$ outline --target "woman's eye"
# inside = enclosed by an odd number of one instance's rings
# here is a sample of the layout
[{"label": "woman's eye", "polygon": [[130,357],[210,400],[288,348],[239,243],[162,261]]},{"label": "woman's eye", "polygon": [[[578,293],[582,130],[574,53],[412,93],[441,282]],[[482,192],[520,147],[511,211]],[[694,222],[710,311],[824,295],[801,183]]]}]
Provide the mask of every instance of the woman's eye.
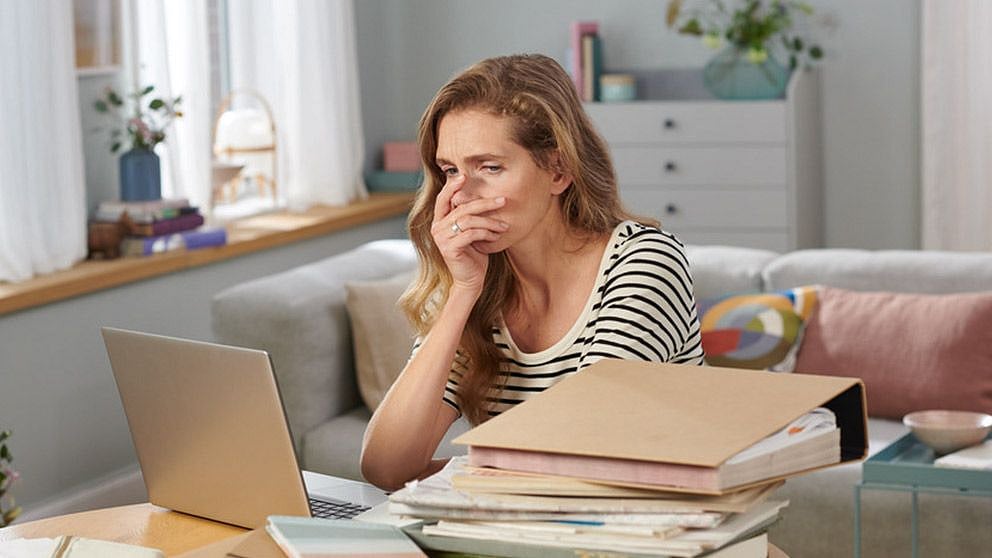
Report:
[{"label": "woman's eye", "polygon": [[483,166],[483,168],[486,172],[493,173],[493,174],[497,173],[502,170],[502,167],[498,165],[487,165]]},{"label": "woman's eye", "polygon": [[441,169],[443,174],[447,175],[445,176],[453,177],[458,175],[458,173],[457,169],[453,167],[448,167],[450,168],[445,168]]}]

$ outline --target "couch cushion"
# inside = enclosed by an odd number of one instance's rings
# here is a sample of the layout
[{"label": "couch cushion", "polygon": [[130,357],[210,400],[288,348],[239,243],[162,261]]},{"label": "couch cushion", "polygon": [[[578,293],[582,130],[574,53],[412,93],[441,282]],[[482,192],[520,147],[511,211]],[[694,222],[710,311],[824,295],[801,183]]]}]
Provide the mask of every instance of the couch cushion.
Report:
[{"label": "couch cushion", "polygon": [[804,324],[816,305],[817,287],[809,286],[779,292],[732,295],[699,301],[699,313],[705,359],[709,365],[791,372],[795,363],[795,355],[798,350]]},{"label": "couch cushion", "polygon": [[721,296],[730,293],[762,292],[762,269],[777,257],[777,253],[765,250],[720,246],[686,245],[686,253],[691,269],[694,285],[694,294],[697,300]]},{"label": "couch cushion", "polygon": [[414,332],[403,312],[397,305],[398,300],[410,282],[413,272],[405,272],[388,279],[346,283],[347,295],[347,307],[352,328],[352,337],[355,355],[355,366],[359,391],[365,404],[373,411],[378,407],[386,393],[408,360],[414,340]]},{"label": "couch cushion", "polygon": [[[368,422],[371,417],[370,411],[363,405],[324,423],[305,435],[303,447],[303,467],[308,470],[355,480],[363,480],[360,467],[360,459],[363,436]],[[470,424],[463,418],[455,422],[444,437],[435,453],[435,458],[444,458],[464,454],[466,450],[465,446],[451,444],[451,440],[470,429]]]},{"label": "couch cushion", "polygon": [[908,412],[924,409],[954,409],[987,412],[992,408],[992,292],[949,295],[904,294],[885,292],[861,292],[825,287],[821,290],[819,304],[808,322],[795,369],[802,372],[859,377],[865,381],[869,415],[899,419]]},{"label": "couch cushion", "polygon": [[838,249],[798,250],[777,258],[768,264],[762,273],[765,291],[786,289],[809,284],[818,284],[859,291],[883,291],[925,293],[950,293],[984,291],[992,288],[992,254],[930,251],[877,251]]}]

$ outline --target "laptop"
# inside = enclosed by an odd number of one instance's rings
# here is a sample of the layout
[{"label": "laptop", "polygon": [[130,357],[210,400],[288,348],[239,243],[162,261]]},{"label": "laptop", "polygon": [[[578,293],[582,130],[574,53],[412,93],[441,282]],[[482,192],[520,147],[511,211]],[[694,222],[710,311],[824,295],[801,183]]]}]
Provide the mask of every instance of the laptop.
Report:
[{"label": "laptop", "polygon": [[386,493],[369,484],[300,470],[269,354],[261,351],[105,327],[101,329],[151,504],[173,510],[247,528],[263,527],[269,514],[341,518],[350,518],[387,500]]}]

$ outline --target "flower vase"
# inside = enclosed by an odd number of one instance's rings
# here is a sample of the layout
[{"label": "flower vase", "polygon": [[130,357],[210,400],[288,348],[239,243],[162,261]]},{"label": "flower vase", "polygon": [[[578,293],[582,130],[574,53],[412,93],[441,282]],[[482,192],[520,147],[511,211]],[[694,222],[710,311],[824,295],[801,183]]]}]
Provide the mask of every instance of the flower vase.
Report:
[{"label": "flower vase", "polygon": [[769,54],[760,62],[752,62],[748,58],[746,49],[735,46],[731,46],[726,48],[708,62],[703,71],[704,85],[716,98],[732,100],[776,99],[782,97],[790,75],[789,69],[783,66]]},{"label": "flower vase", "polygon": [[119,165],[121,201],[142,201],[157,200],[161,198],[161,181],[160,162],[159,158],[152,150],[143,148],[133,148],[121,156]]}]

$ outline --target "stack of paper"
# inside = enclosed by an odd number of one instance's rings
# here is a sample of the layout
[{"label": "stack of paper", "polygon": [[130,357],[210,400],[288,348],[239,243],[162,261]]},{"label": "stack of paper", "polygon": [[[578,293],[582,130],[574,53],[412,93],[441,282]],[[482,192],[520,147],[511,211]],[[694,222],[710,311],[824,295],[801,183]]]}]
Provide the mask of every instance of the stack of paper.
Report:
[{"label": "stack of paper", "polygon": [[[469,446],[468,459],[453,460],[442,473],[408,486],[390,497],[390,512],[438,522],[423,527],[420,543],[431,549],[432,537],[535,547],[620,551],[631,554],[695,556],[753,537],[775,520],[786,503],[767,499],[786,477],[813,469],[865,457],[866,445],[863,385],[858,379],[626,361],[602,360],[454,440]],[[490,548],[488,554],[506,554],[506,548]],[[532,555],[514,548],[512,555]]]},{"label": "stack of paper", "polygon": [[[775,520],[786,502],[766,500],[780,482],[721,496],[691,495],[675,493],[619,490],[620,496],[551,496],[477,492],[455,489],[454,482],[463,483],[478,476],[466,463],[466,457],[453,458],[441,472],[421,481],[415,481],[390,496],[389,509],[391,513],[425,520],[418,542],[430,549],[458,551],[458,547],[445,546],[444,538],[471,539],[476,552],[494,555],[521,555],[518,551],[506,548],[507,543],[543,547],[543,557],[552,548],[605,550],[637,554],[694,556],[755,535]],[[616,489],[604,486],[605,494],[612,494]],[[763,557],[766,547],[755,554]]]}]

